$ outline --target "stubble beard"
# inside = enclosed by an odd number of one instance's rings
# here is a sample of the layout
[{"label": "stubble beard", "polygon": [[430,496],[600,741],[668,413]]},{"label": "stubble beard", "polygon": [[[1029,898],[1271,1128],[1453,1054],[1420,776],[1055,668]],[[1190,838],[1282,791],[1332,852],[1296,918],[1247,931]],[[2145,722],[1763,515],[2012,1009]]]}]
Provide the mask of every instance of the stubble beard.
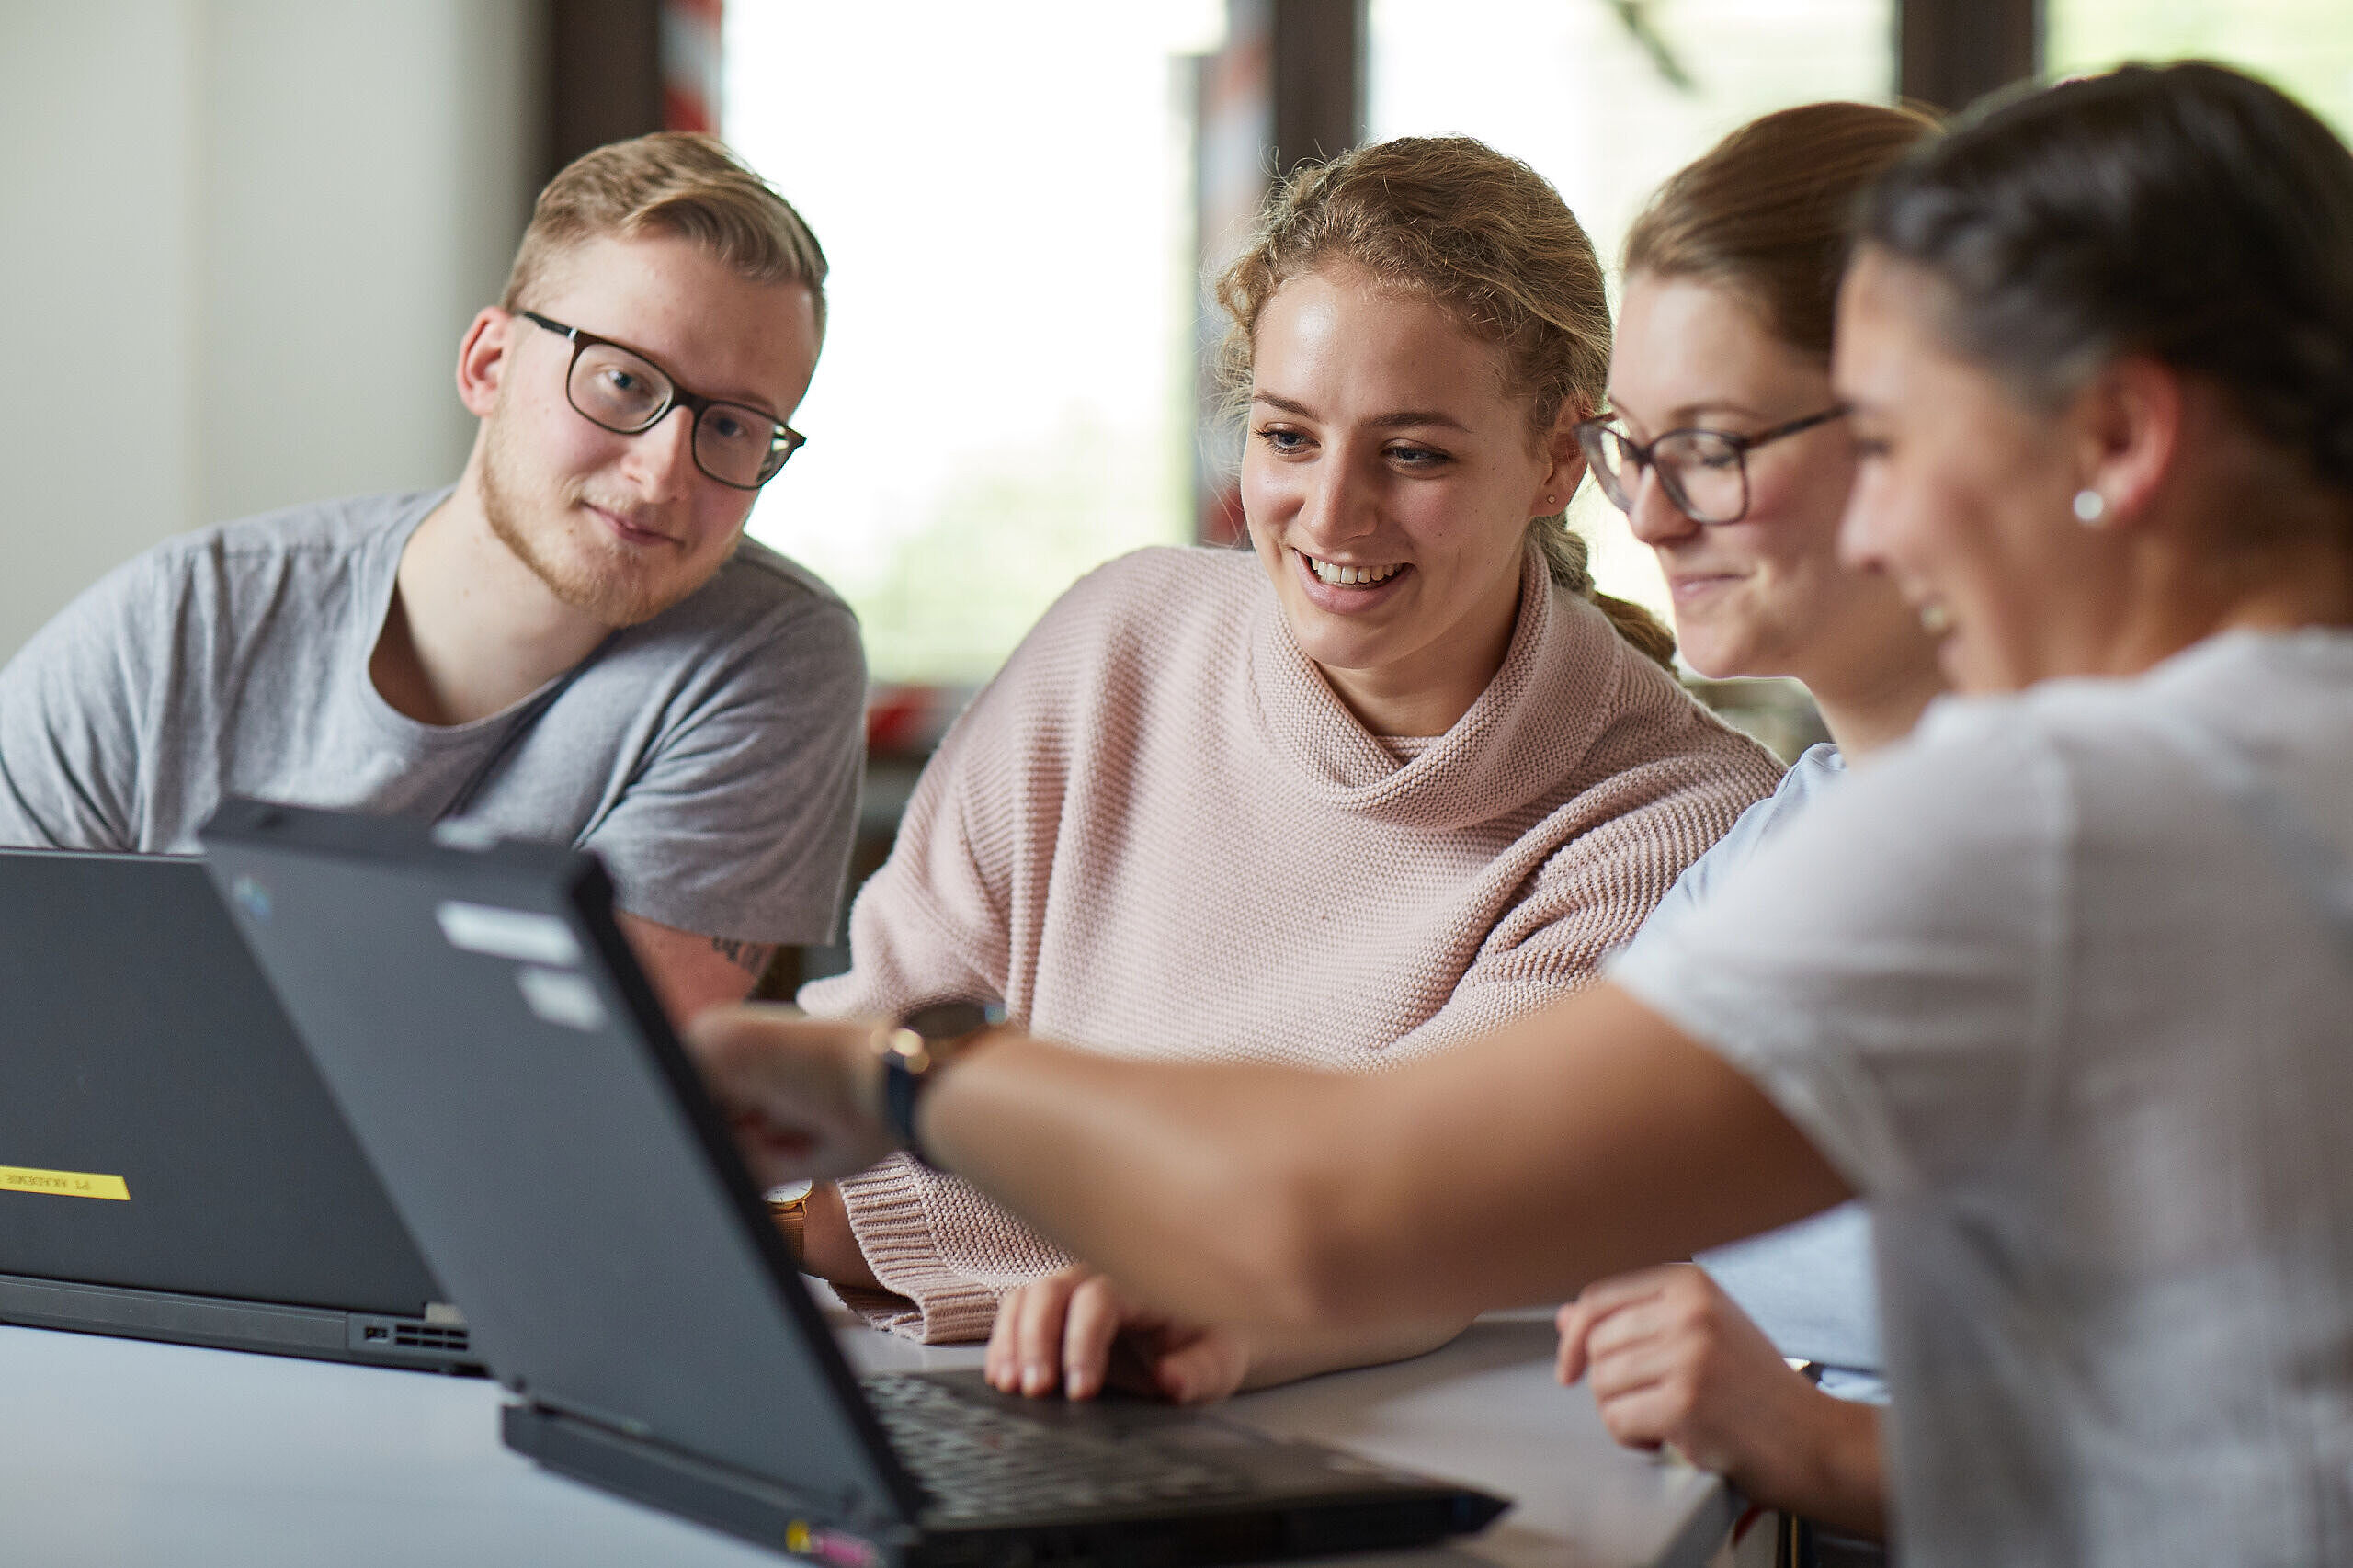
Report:
[{"label": "stubble beard", "polygon": [[701,585],[701,581],[675,584],[629,561],[615,545],[589,537],[569,520],[582,497],[574,486],[556,497],[549,517],[536,528],[528,520],[531,510],[509,482],[506,432],[494,428],[483,454],[480,488],[483,513],[492,533],[563,604],[614,630],[648,621]]}]

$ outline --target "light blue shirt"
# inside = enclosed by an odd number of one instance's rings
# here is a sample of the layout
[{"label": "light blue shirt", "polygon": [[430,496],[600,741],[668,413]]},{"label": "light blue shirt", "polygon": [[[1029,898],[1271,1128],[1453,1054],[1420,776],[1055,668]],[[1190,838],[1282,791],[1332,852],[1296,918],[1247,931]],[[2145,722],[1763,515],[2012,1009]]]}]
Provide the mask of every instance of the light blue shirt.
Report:
[{"label": "light blue shirt", "polygon": [[[1818,1363],[1824,1390],[1843,1398],[1885,1400],[1870,1214],[1860,1202],[1849,1202],[1794,1224],[1703,1254],[1696,1259],[1784,1354]],[[1772,795],[1748,808],[1726,835],[1685,870],[1637,934],[1631,948],[1639,948],[1679,922],[1846,774],[1844,761],[1836,745],[1822,743],[1804,752]]]}]

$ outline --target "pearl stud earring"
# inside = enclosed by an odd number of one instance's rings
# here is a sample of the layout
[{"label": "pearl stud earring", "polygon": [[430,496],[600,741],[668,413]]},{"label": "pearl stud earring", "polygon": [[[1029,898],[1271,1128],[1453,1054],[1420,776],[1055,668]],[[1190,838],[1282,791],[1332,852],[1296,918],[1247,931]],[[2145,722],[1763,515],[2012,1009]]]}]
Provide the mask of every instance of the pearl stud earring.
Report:
[{"label": "pearl stud earring", "polygon": [[2072,507],[2074,515],[2078,521],[2087,528],[2100,527],[2108,516],[2109,506],[2105,496],[2096,490],[2086,487],[2077,492],[2073,499]]}]

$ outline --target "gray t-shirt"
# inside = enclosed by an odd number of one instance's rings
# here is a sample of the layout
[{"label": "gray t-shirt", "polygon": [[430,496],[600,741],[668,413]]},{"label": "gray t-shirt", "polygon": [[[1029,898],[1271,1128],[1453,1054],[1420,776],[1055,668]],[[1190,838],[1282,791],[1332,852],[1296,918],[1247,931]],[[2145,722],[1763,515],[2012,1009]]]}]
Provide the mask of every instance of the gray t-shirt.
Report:
[{"label": "gray t-shirt", "polygon": [[[1914,1563],[2308,1563],[2353,1560],[2353,933],[2335,930],[2307,879],[2353,881],[2353,633],[2220,635],[2133,680],[2052,682],[2015,698],[1940,701],[1915,735],[1814,806],[1662,942],[1626,954],[1614,980],[1749,1074],[1873,1204],[1892,1408],[1890,1453],[1904,1553]],[[2318,845],[2285,854],[2174,732],[2184,722],[2248,766]]]},{"label": "gray t-shirt", "polygon": [[[1703,1253],[1695,1259],[1785,1355],[1816,1362],[1822,1388],[1838,1397],[1879,1401],[1885,1396],[1868,1208],[1853,1201],[1771,1233]],[[1628,950],[1654,941],[1674,941],[1673,929],[1847,774],[1839,748],[1827,743],[1811,747],[1792,765],[1774,794],[1750,806],[1727,834],[1686,869],[1649,917]]]},{"label": "gray t-shirt", "polygon": [[[368,673],[405,542],[447,491],[321,503],[181,535],[108,574],[44,628],[0,672],[0,844],[164,853],[194,852],[197,831],[225,794],[437,818],[509,736],[529,702],[478,722],[444,727],[412,722],[383,701]],[[465,814],[504,833],[595,849],[608,864],[622,908],[666,926],[748,942],[817,943],[834,939],[862,765],[863,657],[852,612],[814,576],[750,540],[708,584],[658,617],[618,633],[496,763]]]}]

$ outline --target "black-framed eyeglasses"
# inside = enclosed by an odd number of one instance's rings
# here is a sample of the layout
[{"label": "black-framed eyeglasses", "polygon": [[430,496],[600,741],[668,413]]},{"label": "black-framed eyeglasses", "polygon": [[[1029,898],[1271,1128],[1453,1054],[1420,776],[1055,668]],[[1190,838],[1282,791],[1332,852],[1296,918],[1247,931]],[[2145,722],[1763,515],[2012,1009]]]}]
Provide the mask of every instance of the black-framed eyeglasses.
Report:
[{"label": "black-framed eyeglasses", "polygon": [[1631,514],[1643,469],[1653,470],[1669,500],[1691,521],[1705,525],[1730,524],[1745,518],[1750,505],[1745,456],[1758,448],[1841,417],[1848,411],[1842,404],[1748,435],[1698,428],[1669,430],[1646,444],[1636,442],[1606,416],[1581,421],[1574,430],[1603,494],[1622,511]]},{"label": "black-framed eyeglasses", "polygon": [[652,429],[676,406],[689,409],[694,420],[690,448],[696,466],[713,481],[739,490],[756,491],[778,473],[806,438],[756,407],[690,393],[652,359],[637,350],[529,311],[517,312],[537,325],[569,340],[574,349],[565,381],[568,402],[584,418],[610,432],[631,437]]}]

